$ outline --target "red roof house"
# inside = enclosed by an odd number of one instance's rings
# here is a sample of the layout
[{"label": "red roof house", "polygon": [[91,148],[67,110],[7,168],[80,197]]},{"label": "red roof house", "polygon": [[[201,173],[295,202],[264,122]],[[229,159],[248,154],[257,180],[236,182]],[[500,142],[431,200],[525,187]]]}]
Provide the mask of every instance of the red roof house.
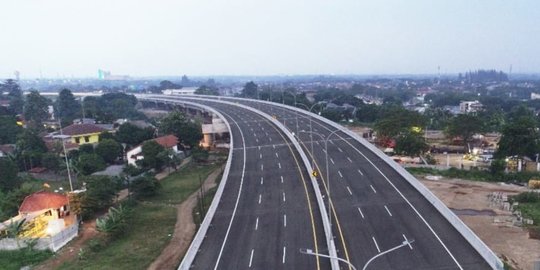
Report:
[{"label": "red roof house", "polygon": [[29,213],[43,210],[48,209],[58,209],[64,206],[68,205],[69,201],[68,196],[61,194],[45,191],[39,191],[27,196],[23,201],[19,208],[19,213]]},{"label": "red roof house", "polygon": [[154,139],[156,142],[165,148],[170,148],[178,145],[178,139],[176,136],[172,135],[168,135],[160,137]]}]

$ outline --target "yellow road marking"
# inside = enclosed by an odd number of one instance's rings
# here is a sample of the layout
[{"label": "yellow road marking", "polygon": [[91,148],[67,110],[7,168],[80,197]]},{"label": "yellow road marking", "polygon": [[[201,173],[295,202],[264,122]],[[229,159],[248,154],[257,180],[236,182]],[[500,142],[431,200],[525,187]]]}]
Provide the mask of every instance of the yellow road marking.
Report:
[{"label": "yellow road marking", "polygon": [[[341,241],[345,252],[346,260],[350,262],[350,260],[346,244],[344,240],[343,232],[342,232],[338,217],[334,207],[333,202],[330,196],[330,204],[332,209],[331,210],[336,221],[336,222],[340,236]],[[321,171],[319,166],[316,160],[311,152],[310,152],[308,147],[300,140],[297,140],[301,143],[312,158],[318,171]],[[324,187],[328,195],[328,188],[324,179],[323,173],[321,173],[320,176]],[[353,270],[352,269],[349,265],[349,270]]]}]

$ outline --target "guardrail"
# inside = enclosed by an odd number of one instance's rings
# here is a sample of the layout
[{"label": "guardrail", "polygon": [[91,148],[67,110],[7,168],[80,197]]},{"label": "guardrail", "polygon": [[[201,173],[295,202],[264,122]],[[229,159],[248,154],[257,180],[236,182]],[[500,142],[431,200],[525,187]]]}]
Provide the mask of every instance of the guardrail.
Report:
[{"label": "guardrail", "polygon": [[[256,113],[262,116],[281,129],[293,144],[300,155],[309,175],[310,175],[311,183],[315,192],[316,197],[322,219],[325,234],[330,256],[335,258],[337,257],[337,253],[333,237],[328,215],[317,180],[309,172],[314,171],[309,160],[296,139],[283,124],[262,111],[255,109],[246,105],[222,100],[218,100],[212,99],[211,101],[240,107]],[[209,101],[207,99],[195,97],[175,96],[173,100],[177,100],[177,103],[185,103],[184,99],[193,100]],[[337,259],[331,259],[331,267],[335,270],[339,270],[339,264]]]},{"label": "guardrail", "polygon": [[227,98],[246,101],[257,102],[280,107],[299,112],[310,116],[340,130],[346,134],[359,142],[375,154],[396,171],[433,205],[441,214],[469,243],[484,259],[493,269],[503,270],[504,266],[502,262],[497,256],[471,229],[453,212],[437,197],[419,181],[401,166],[395,162],[383,152],[375,146],[348,129],[328,119],[302,109],[277,103],[267,101],[230,97],[225,97]]},{"label": "guardrail", "polygon": [[194,106],[215,114],[223,120],[230,132],[230,148],[225,168],[220,183],[205,217],[199,228],[178,268],[180,270],[186,270],[190,268],[206,234],[214,216],[225,187],[228,177],[231,165],[234,143],[232,131],[229,123],[223,115],[211,107],[200,104],[187,101],[172,101],[171,99],[155,98],[138,98],[142,100],[176,105],[187,104]]}]

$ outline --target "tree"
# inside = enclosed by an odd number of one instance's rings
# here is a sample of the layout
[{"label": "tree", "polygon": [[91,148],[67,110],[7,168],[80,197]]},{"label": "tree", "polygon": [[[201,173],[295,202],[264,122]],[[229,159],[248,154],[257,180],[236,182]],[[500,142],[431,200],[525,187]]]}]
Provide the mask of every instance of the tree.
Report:
[{"label": "tree", "polygon": [[76,118],[80,115],[81,111],[81,105],[75,98],[72,93],[69,89],[64,89],[60,91],[57,101],[55,105],[56,116],[65,122],[72,122],[72,120]]},{"label": "tree", "polygon": [[382,138],[394,138],[400,134],[404,132],[410,132],[414,128],[421,128],[425,127],[426,123],[426,119],[422,115],[415,111],[411,111],[404,109],[400,107],[392,107],[384,113],[382,118],[377,121],[374,128],[377,132],[378,136]]},{"label": "tree", "polygon": [[167,80],[164,80],[159,83],[159,88],[160,90],[173,89],[181,89],[182,87],[183,86],[179,85]]},{"label": "tree", "polygon": [[117,238],[124,234],[129,225],[129,219],[132,214],[132,209],[121,204],[116,208],[112,207],[108,210],[108,214],[104,217],[96,219],[96,229],[101,232],[106,233],[109,237],[113,238]]},{"label": "tree", "polygon": [[164,118],[160,121],[159,129],[162,134],[173,134],[179,139],[179,143],[185,147],[192,148],[197,145],[203,136],[200,124],[191,122],[187,119],[183,113],[179,112],[171,112]]},{"label": "tree", "polygon": [[258,98],[258,85],[256,84],[252,81],[246,83],[242,91],[242,95],[243,97],[252,98]]},{"label": "tree", "polygon": [[150,197],[156,194],[158,189],[160,188],[160,185],[156,178],[152,176],[147,175],[145,176],[139,177],[134,180],[131,185],[131,189],[134,193],[136,198],[141,198]]},{"label": "tree", "polygon": [[502,135],[500,140],[498,149],[495,156],[502,159],[506,158],[508,156],[512,156],[516,155],[520,157],[527,156],[534,159],[535,154],[539,153],[540,149],[539,144],[540,140],[540,136],[537,130],[538,125],[536,119],[531,115],[526,114],[520,117],[514,117],[514,119],[503,127]]},{"label": "tree", "polygon": [[163,151],[164,151],[164,147],[154,141],[147,141],[149,142],[145,142],[142,146],[142,153],[144,157],[142,161],[142,166],[148,168],[152,168],[158,170],[162,168],[164,164],[162,160],[158,158],[158,154]]},{"label": "tree", "polygon": [[409,132],[405,132],[397,136],[396,141],[396,145],[394,151],[398,154],[410,156],[418,156],[428,150],[429,147],[420,133],[411,131]]},{"label": "tree", "polygon": [[105,176],[88,176],[81,179],[86,185],[86,191],[81,199],[81,206],[84,219],[91,217],[95,212],[111,205],[112,201],[116,194],[117,190],[117,186],[114,182],[112,178]]},{"label": "tree", "polygon": [[20,168],[24,168],[25,170],[33,168],[34,166],[38,166],[41,162],[41,155],[46,152],[47,152],[47,148],[44,142],[38,135],[36,130],[30,129],[26,129],[17,136],[15,155]]},{"label": "tree", "polygon": [[219,95],[219,93],[218,89],[214,87],[210,87],[205,85],[203,85],[196,89],[195,94],[202,95]]},{"label": "tree", "polygon": [[104,161],[99,155],[95,154],[80,154],[78,162],[77,161],[76,166],[79,172],[83,175],[89,175],[95,172],[103,170],[107,167]]},{"label": "tree", "polygon": [[18,176],[18,169],[17,164],[7,158],[0,158],[0,191],[7,192],[19,187],[21,182]]},{"label": "tree", "polygon": [[445,132],[448,136],[452,138],[459,137],[463,140],[464,146],[467,149],[469,143],[474,135],[483,131],[484,129],[484,124],[478,116],[471,114],[460,114],[450,120],[446,129]]},{"label": "tree", "polygon": [[90,154],[94,153],[94,146],[91,144],[84,144],[79,146],[79,150],[78,150],[80,154],[87,153],[85,154]]},{"label": "tree", "polygon": [[121,156],[123,152],[123,149],[121,145],[117,142],[113,140],[109,139],[106,139],[99,142],[95,149],[96,154],[100,156],[105,162],[110,164],[115,162],[117,158]]},{"label": "tree", "polygon": [[12,116],[0,116],[0,144],[15,144],[17,135],[21,133],[22,131],[22,127],[18,126],[16,122],[16,118]]},{"label": "tree", "polygon": [[21,114],[23,111],[24,99],[22,91],[20,87],[15,80],[11,79],[7,79],[3,84],[0,84],[0,92],[8,92],[8,96],[10,103],[10,109],[17,114]]},{"label": "tree", "polygon": [[153,138],[155,130],[150,127],[144,128],[140,128],[130,123],[126,123],[121,125],[115,135],[119,142],[124,143],[130,146],[134,146],[139,144],[145,141]]},{"label": "tree", "polygon": [[26,120],[29,127],[41,129],[43,127],[42,122],[48,118],[48,108],[49,100],[41,95],[36,91],[31,91],[28,95],[24,104],[24,116]]},{"label": "tree", "polygon": [[58,171],[60,167],[60,162],[59,158],[56,154],[52,153],[44,153],[41,158],[41,162],[42,166],[52,171],[57,172],[59,172]]}]

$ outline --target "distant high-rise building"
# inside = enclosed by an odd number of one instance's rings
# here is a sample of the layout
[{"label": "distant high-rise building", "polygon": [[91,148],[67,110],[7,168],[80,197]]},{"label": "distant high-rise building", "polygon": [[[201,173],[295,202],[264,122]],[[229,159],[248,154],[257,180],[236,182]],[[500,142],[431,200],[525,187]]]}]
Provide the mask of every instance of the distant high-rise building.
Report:
[{"label": "distant high-rise building", "polygon": [[20,79],[20,72],[16,70],[15,72],[14,70],[14,73],[16,81],[19,81]]}]

